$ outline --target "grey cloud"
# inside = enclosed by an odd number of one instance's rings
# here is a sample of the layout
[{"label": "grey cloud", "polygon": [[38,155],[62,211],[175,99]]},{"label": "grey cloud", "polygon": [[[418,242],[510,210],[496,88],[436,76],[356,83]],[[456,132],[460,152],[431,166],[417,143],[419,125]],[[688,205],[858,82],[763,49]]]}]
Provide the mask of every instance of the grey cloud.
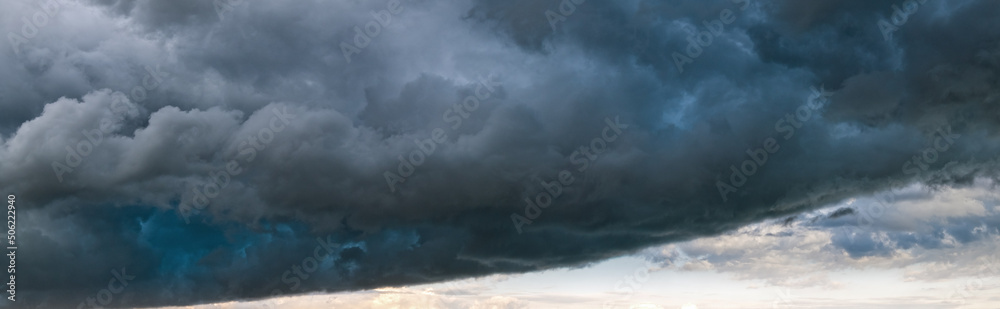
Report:
[{"label": "grey cloud", "polygon": [[[644,257],[669,269],[692,270],[712,270],[745,280],[763,280],[770,285],[794,288],[820,287],[835,288],[845,283],[829,279],[829,273],[850,270],[903,270],[906,280],[938,281],[957,278],[991,276],[1000,265],[991,252],[1000,244],[1000,231],[998,221],[997,195],[992,189],[995,183],[982,180],[972,186],[944,189],[932,195],[899,199],[884,206],[885,210],[877,211],[864,204],[870,202],[869,197],[863,197],[800,215],[805,219],[788,225],[787,220],[773,219],[715,237],[708,237],[644,250]],[[912,225],[898,226],[899,218],[912,221]],[[948,203],[952,200],[965,201],[966,205]],[[840,215],[846,210],[853,210],[851,215]],[[931,190],[922,186],[918,191]]]},{"label": "grey cloud", "polygon": [[[110,269],[130,268],[137,280],[110,307],[161,306],[268,297],[276,287],[284,293],[333,292],[580,265],[662,244],[728,232],[764,220],[786,218],[836,202],[910,182],[935,182],[946,187],[997,174],[999,149],[996,77],[1000,53],[991,0],[923,7],[886,43],[875,24],[891,12],[892,1],[845,1],[812,5],[789,1],[753,1],[744,11],[739,1],[585,1],[552,31],[544,11],[559,10],[560,1],[402,1],[403,10],[348,64],[341,50],[389,1],[247,2],[221,20],[207,1],[75,1],[17,55],[0,45],[0,67],[11,73],[0,79],[0,189],[19,195],[24,243],[46,244],[23,251],[27,307],[75,306],[106,283]],[[681,74],[670,55],[689,46],[687,25],[699,28],[728,8],[738,15]],[[519,235],[510,217],[525,212],[524,198],[535,196],[563,170],[574,171],[575,182]],[[65,159],[65,145],[78,145],[103,118],[115,124],[100,146],[60,183],[50,165]],[[286,267],[311,254],[319,236],[345,245],[293,292],[282,277]],[[781,147],[724,202],[717,185],[770,137]],[[608,117],[618,117],[631,127],[582,173],[572,154],[601,134]],[[108,109],[111,95],[141,86],[147,67],[159,67],[169,76],[144,100],[128,97],[136,113],[121,116]],[[397,168],[437,128],[448,136],[393,193],[383,174]],[[934,130],[947,122],[960,137],[920,174],[905,173],[900,166],[935,143]],[[480,76],[497,75],[501,86],[456,128],[443,115],[477,90]],[[181,210],[234,159],[242,169],[185,225]],[[287,110],[295,119],[262,148],[242,143],[270,126],[272,109]],[[836,94],[799,126],[787,122],[821,84]],[[20,16],[33,10],[12,4],[0,31],[18,31]],[[958,229],[948,233],[960,242],[978,239]],[[853,250],[862,255],[882,250],[873,242]],[[932,241],[896,236],[907,245]],[[853,218],[845,216],[815,222],[822,225]]]}]

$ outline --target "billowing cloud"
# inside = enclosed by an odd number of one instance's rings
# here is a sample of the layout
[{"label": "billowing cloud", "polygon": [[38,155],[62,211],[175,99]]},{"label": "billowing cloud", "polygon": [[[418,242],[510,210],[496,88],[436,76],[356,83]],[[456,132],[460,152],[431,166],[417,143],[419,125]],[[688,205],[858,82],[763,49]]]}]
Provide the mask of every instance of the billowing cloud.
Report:
[{"label": "billowing cloud", "polygon": [[[0,189],[18,196],[21,294],[27,307],[73,307],[94,298],[106,307],[180,305],[293,294],[379,288],[499,273],[514,273],[585,264],[659,245],[728,232],[765,220],[788,217],[857,196],[918,183],[949,187],[997,177],[1000,142],[997,72],[1000,67],[1000,35],[994,1],[924,2],[893,22],[895,1],[634,1],[346,1],[58,1],[4,3],[0,33],[10,33],[0,49],[0,141]],[[893,252],[883,244],[833,242],[856,257],[884,256]],[[932,247],[937,238],[908,238],[899,233],[895,246]],[[957,228],[945,233],[958,244],[980,240],[980,235]],[[956,216],[989,215],[989,211],[956,200]],[[123,276],[134,276],[120,292],[108,293],[108,281]]]}]

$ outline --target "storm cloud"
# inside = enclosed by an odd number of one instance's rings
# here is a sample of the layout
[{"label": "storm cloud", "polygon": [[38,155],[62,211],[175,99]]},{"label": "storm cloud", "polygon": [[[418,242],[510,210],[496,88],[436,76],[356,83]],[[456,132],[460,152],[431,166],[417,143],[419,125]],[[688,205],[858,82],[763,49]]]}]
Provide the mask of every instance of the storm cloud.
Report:
[{"label": "storm cloud", "polygon": [[[347,291],[584,265],[659,245],[730,232],[764,220],[785,218],[858,196],[919,183],[935,186],[964,186],[979,178],[998,179],[1000,148],[1000,24],[997,1],[804,1],[782,0],[654,1],[517,1],[477,0],[291,1],[42,0],[4,2],[1,15],[0,84],[0,190],[18,197],[18,307],[74,307],[96,297],[122,271],[134,277],[105,307],[184,305],[302,293]],[[880,255],[880,248],[853,241],[841,248],[857,257]],[[902,233],[895,244],[932,247],[939,236],[906,240]],[[956,231],[948,234],[963,243],[975,238]],[[540,196],[550,196],[551,205],[537,207]],[[828,220],[854,220],[848,211]]]}]

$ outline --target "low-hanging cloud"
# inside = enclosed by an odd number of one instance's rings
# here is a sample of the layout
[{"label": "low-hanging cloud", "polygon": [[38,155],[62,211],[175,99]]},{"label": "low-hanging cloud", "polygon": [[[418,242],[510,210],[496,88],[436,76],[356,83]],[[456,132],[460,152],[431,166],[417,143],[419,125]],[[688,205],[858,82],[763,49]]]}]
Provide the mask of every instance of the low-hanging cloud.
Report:
[{"label": "low-hanging cloud", "polygon": [[[299,277],[296,293],[345,291],[580,265],[663,244],[718,234],[767,219],[783,218],[852,197],[915,181],[949,185],[997,175],[1000,140],[1000,105],[997,101],[1000,39],[996,1],[927,1],[886,41],[877,23],[891,16],[896,1],[845,1],[814,3],[787,0],[713,1],[459,1],[407,0],[363,50],[346,61],[340,43],[355,41],[355,27],[369,23],[390,1],[245,1],[219,14],[210,1],[67,1],[16,53],[8,40],[0,45],[0,144],[0,188],[19,200],[19,294],[25,307],[75,307],[106,287],[115,269],[136,277],[104,307],[162,306],[261,298],[288,291],[286,281]],[[510,219],[564,170],[576,168],[569,158],[603,131],[610,116],[629,127],[544,213],[519,233]],[[770,138],[781,138],[780,147],[737,192],[722,200],[715,183],[730,179],[730,165],[748,160],[747,152]],[[711,31],[703,22],[718,19],[726,9],[737,14],[681,73],[671,55],[693,44],[688,30]],[[906,173],[899,167],[930,146],[943,125],[961,137],[919,174]],[[439,129],[441,141],[404,182],[390,191],[385,176]],[[775,120],[790,116],[820,88],[833,93],[788,139],[776,132]],[[61,180],[52,168],[103,122],[107,125],[103,140]],[[240,168],[205,206],[185,216],[183,208],[234,159]],[[39,8],[25,3],[4,3],[0,33],[17,32]],[[271,126],[275,108],[294,117],[263,147],[255,147],[252,161],[245,141]],[[318,239],[339,244],[308,276],[284,273],[314,254]],[[149,74],[147,68],[158,68],[166,77],[143,101],[127,95]],[[461,106],[492,75],[499,87],[472,112]],[[568,2],[575,8],[553,27],[546,15]],[[468,111],[457,128],[444,115]],[[878,252],[852,248],[860,257]],[[114,100],[135,108],[113,109]]]}]

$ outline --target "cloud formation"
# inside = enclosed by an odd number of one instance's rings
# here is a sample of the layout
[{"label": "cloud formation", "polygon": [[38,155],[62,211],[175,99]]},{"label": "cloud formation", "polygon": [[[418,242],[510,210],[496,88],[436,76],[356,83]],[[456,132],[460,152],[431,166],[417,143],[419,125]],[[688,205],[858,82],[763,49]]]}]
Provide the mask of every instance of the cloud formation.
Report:
[{"label": "cloud formation", "polygon": [[[831,273],[856,270],[901,270],[899,280],[932,282],[960,278],[978,278],[989,283],[989,288],[997,285],[991,279],[1000,273],[1000,261],[994,255],[1000,244],[1000,197],[995,190],[996,183],[981,179],[972,185],[937,190],[921,185],[914,185],[895,192],[881,192],[848,200],[841,204],[792,217],[754,224],[711,238],[704,238],[645,250],[643,255],[667,269],[690,271],[706,270],[729,274],[740,280],[760,280],[769,285],[796,289],[814,287],[829,289],[845,288],[844,284],[830,278]],[[951,295],[937,295],[939,300],[955,301]],[[897,197],[886,200],[890,194]]]},{"label": "cloud formation", "polygon": [[[394,1],[222,1],[223,7],[203,1],[51,1],[48,7],[19,2],[4,3],[0,32],[23,36],[0,43],[0,136],[0,190],[18,195],[23,280],[20,289],[28,307],[74,307],[106,286],[112,271],[124,268],[136,279],[106,307],[179,305],[322,291],[343,291],[422,283],[489,274],[523,272],[584,264],[662,244],[727,232],[763,220],[787,217],[849,198],[916,182],[950,186],[997,176],[1000,153],[1000,107],[997,103],[1000,38],[995,1],[926,2],[886,39],[877,23],[892,18],[894,1],[843,1],[815,3],[788,0],[752,1],[460,1],[402,0],[388,22],[383,22]],[[527,213],[524,199],[536,197],[565,170],[573,171],[574,183],[519,235],[510,215]],[[609,119],[618,118],[630,128],[580,172],[572,153],[589,151]],[[731,180],[748,161],[757,166],[745,182],[723,197],[717,183]],[[885,254],[881,246],[858,243],[839,245],[856,257]],[[311,273],[293,271],[319,246],[328,251]],[[399,172],[404,160],[415,167],[392,191],[384,172]],[[818,110],[801,111],[820,87],[832,93]],[[348,62],[341,44],[362,42],[371,41]],[[933,246],[935,239],[907,239],[900,233],[896,245]],[[701,50],[680,72],[674,53]],[[290,116],[281,132],[273,128],[275,110]],[[948,233],[959,243],[976,237],[958,230]],[[780,146],[761,163],[759,152],[770,144]],[[954,136],[943,149],[934,143],[944,136]],[[201,195],[215,195],[188,213]],[[39,12],[48,16],[44,25],[31,20]],[[56,162],[73,169],[60,175]],[[153,89],[150,70],[159,72]],[[697,42],[707,33],[712,44]]]}]

